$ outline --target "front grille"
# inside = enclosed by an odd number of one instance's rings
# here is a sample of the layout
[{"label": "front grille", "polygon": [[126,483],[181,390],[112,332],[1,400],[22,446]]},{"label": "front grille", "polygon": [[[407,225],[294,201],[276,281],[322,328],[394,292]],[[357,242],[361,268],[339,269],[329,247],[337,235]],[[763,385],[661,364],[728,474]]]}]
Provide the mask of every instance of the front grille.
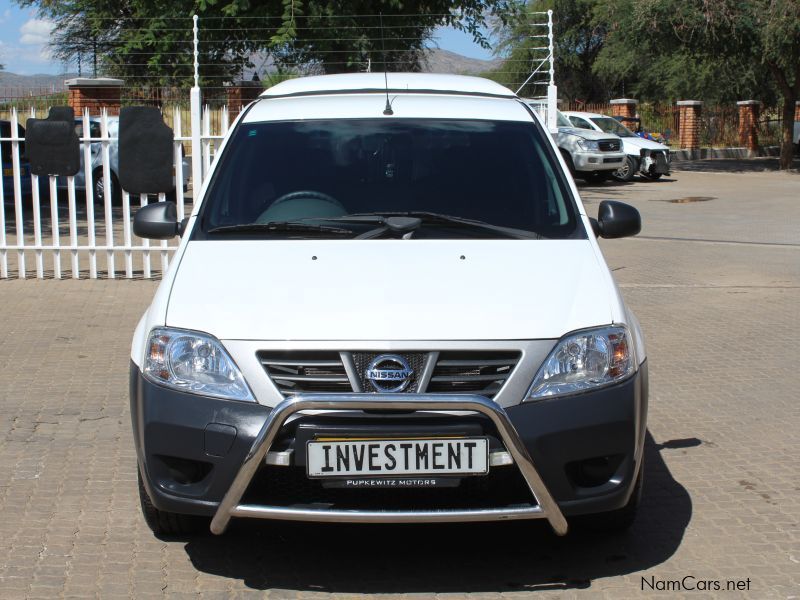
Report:
[{"label": "front grille", "polygon": [[599,149],[606,152],[613,151],[619,151],[621,147],[621,140],[600,140],[598,143]]},{"label": "front grille", "polygon": [[497,394],[509,377],[520,358],[520,352],[492,351],[444,351],[440,353],[430,381],[426,391],[430,393],[476,393],[491,398]]},{"label": "front grille", "polygon": [[[340,352],[336,351],[297,350],[293,351],[259,351],[257,356],[267,374],[283,396],[288,397],[302,393],[352,393],[360,386],[362,392],[369,393],[377,392],[371,382],[366,379],[366,372],[370,363],[378,356],[385,354],[395,354],[404,358],[413,372],[409,383],[402,393],[452,393],[479,394],[492,398],[498,393],[511,374],[520,358],[520,353],[513,351],[443,351],[439,353],[432,375],[427,386],[421,386],[421,377],[431,353],[419,351],[393,353],[369,351]],[[358,382],[351,382],[344,364],[351,361]]]},{"label": "front grille", "polygon": [[406,393],[414,393],[418,391],[419,387],[419,378],[422,374],[428,354],[427,352],[398,352],[392,353],[380,352],[353,352],[352,355],[356,373],[359,378],[362,390],[371,393],[377,391],[372,384],[366,377],[366,372],[371,362],[378,356],[389,354],[394,354],[403,357],[408,363],[413,373],[408,385],[403,391]]},{"label": "front grille", "polygon": [[533,504],[534,499],[518,469],[513,467],[491,468],[487,476],[471,476],[462,478],[458,487],[446,488],[324,488],[320,480],[307,478],[304,469],[296,467],[282,467],[264,466],[256,474],[242,499],[244,504],[265,504],[289,507],[297,505],[306,507],[310,505],[336,510],[425,510],[493,508]]},{"label": "front grille", "polygon": [[262,351],[257,355],[266,372],[283,396],[291,396],[301,393],[345,393],[354,391],[348,378],[339,352],[333,351]]}]

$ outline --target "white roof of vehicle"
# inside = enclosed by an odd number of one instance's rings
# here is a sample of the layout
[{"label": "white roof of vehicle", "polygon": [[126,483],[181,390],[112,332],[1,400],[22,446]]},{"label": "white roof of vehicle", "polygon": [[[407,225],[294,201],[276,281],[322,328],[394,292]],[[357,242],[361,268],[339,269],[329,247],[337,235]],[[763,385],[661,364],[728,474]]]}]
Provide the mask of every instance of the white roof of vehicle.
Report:
[{"label": "white roof of vehicle", "polygon": [[383,71],[374,73],[358,73],[301,77],[282,82],[266,90],[261,94],[261,98],[292,95],[310,95],[373,91],[385,91],[387,80],[390,93],[409,92],[448,92],[460,94],[496,96],[514,98],[515,94],[510,90],[493,81],[477,77],[441,74],[399,73],[388,73],[385,80]]},{"label": "white roof of vehicle", "polygon": [[389,97],[393,113],[389,115],[384,114],[386,103],[386,91],[383,72],[350,74],[306,77],[285,81],[265,91],[260,98],[246,113],[243,122],[288,121],[323,119],[392,118],[458,119],[483,120],[532,121],[531,115],[511,91],[496,83],[482,78],[452,75],[388,73]]}]

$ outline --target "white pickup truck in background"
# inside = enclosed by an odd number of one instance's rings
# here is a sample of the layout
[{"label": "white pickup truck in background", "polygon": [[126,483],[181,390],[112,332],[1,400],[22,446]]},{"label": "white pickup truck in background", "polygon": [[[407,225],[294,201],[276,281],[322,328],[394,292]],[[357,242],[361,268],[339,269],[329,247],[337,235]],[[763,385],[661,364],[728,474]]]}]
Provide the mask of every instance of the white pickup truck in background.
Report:
[{"label": "white pickup truck in background", "polygon": [[573,112],[567,111],[565,115],[571,124],[581,131],[593,131],[601,133],[618,135],[622,141],[625,154],[625,162],[615,174],[615,178],[621,181],[628,182],[632,180],[637,173],[651,180],[657,180],[663,175],[670,173],[670,149],[666,145],[638,136],[614,118],[596,113],[580,112]]},{"label": "white pickup truck in background", "polygon": [[[573,177],[585,180],[587,182],[601,182],[611,177],[613,173],[623,166],[625,158],[621,139],[617,135],[576,128],[570,122],[561,112],[557,111],[557,128],[550,128],[551,133]],[[528,101],[529,106],[541,114],[547,108],[534,101]]]}]

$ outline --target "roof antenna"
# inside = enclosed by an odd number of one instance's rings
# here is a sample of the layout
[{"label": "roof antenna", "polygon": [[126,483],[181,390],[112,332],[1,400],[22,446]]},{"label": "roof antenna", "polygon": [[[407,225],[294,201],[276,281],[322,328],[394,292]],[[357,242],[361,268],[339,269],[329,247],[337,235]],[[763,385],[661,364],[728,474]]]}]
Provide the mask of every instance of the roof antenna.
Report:
[{"label": "roof antenna", "polygon": [[387,116],[390,116],[394,114],[389,98],[388,78],[387,69],[387,65],[385,47],[384,31],[382,17],[382,12],[379,13],[380,21],[381,35],[382,49],[384,68],[384,72],[386,96],[386,105],[383,114]]}]

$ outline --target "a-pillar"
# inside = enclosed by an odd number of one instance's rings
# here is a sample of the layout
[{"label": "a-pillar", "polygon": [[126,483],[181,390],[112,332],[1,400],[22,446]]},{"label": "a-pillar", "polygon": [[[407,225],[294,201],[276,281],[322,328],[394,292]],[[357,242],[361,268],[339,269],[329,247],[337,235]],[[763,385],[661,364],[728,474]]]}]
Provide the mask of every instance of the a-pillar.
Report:
[{"label": "a-pillar", "polygon": [[739,112],[739,122],[738,131],[740,144],[746,148],[751,156],[756,155],[759,149],[757,125],[758,121],[761,102],[754,100],[737,101]]},{"label": "a-pillar", "polygon": [[75,78],[64,81],[68,91],[68,103],[73,109],[77,117],[83,114],[84,109],[88,109],[91,115],[99,115],[102,109],[106,109],[109,115],[119,115],[121,104],[121,91],[125,80],[109,78]]},{"label": "a-pillar", "polygon": [[700,146],[700,119],[702,107],[702,101],[692,100],[683,100],[676,102],[679,109],[679,147],[693,151],[699,150]]}]

